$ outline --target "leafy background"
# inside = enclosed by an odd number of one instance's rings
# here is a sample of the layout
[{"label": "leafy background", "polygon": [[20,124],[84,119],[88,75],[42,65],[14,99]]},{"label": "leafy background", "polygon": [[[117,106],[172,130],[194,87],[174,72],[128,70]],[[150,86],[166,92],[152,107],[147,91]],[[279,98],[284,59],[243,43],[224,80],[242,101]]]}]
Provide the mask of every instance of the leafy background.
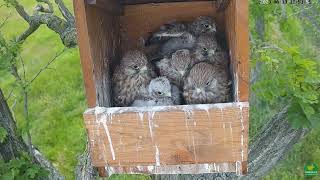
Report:
[{"label": "leafy background", "polygon": [[[314,162],[320,164],[320,131],[318,127],[320,123],[319,112],[319,93],[320,26],[320,3],[315,1],[312,5],[289,5],[285,6],[273,5],[260,5],[254,0],[250,0],[251,70],[259,72],[259,76],[252,83],[250,122],[250,139],[256,134],[268,118],[272,117],[281,106],[289,105],[289,119],[295,127],[305,126],[314,128],[306,138],[294,147],[281,163],[274,168],[264,179],[304,179],[303,168],[307,162]],[[74,179],[74,168],[77,162],[77,156],[83,152],[85,147],[85,131],[83,127],[82,114],[86,107],[78,48],[69,50],[57,59],[54,64],[33,83],[30,90],[30,105],[31,131],[34,144],[62,173],[68,179]],[[39,31],[29,37],[23,45],[22,57],[26,63],[27,78],[29,79],[57,53],[64,48],[60,40],[56,34],[45,27],[41,27]],[[9,100],[9,104],[18,123],[19,129],[22,134],[26,125],[23,119],[23,113],[22,99],[13,77],[4,70],[0,70],[0,84],[4,91],[5,95],[9,95],[12,90],[13,93]],[[8,22],[1,30],[6,39],[10,39],[24,31],[27,25],[16,13],[12,8],[0,7],[0,18],[9,17]],[[34,1],[30,0],[20,0],[28,11],[33,11]],[[263,16],[265,31],[262,37],[256,27]],[[71,0],[65,0],[68,7],[72,8]],[[121,176],[114,176],[113,179],[121,179]],[[286,17],[282,16],[285,8]],[[148,179],[144,175],[141,179]],[[130,177],[135,180],[138,177]]]}]

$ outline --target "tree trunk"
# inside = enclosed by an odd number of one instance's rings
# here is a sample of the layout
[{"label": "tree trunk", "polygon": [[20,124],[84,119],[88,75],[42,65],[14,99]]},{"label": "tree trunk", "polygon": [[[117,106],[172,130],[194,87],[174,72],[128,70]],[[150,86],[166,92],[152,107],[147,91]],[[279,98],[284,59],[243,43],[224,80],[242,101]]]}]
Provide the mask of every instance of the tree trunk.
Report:
[{"label": "tree trunk", "polygon": [[0,127],[2,127],[6,130],[7,134],[6,138],[5,138],[4,142],[0,143],[0,153],[4,161],[7,162],[11,160],[12,159],[19,157],[20,152],[28,152],[27,146],[26,145],[21,137],[17,135],[16,125],[14,120],[13,120],[11,112],[7,104],[4,96],[0,88]]},{"label": "tree trunk", "polygon": [[[91,180],[96,179],[95,177],[99,176],[97,171],[92,165],[91,161],[91,157],[88,149],[87,148],[84,154],[83,154],[79,157],[78,164],[76,168],[75,173],[76,180]],[[89,147],[88,143],[87,146],[88,147]]]},{"label": "tree trunk", "polygon": [[42,167],[49,171],[49,175],[46,179],[55,180],[64,180],[64,177],[60,175],[53,165],[47,160],[46,160],[40,152],[36,149],[32,147],[32,152],[30,152],[26,144],[22,138],[17,132],[17,127],[7,103],[1,89],[0,90],[0,127],[4,128],[6,130],[7,134],[4,141],[0,144],[0,154],[2,158],[5,162],[9,162],[11,160],[19,157],[22,153],[26,153],[30,155],[36,162],[34,162],[38,164]]},{"label": "tree trunk", "polygon": [[296,129],[292,128],[287,119],[287,107],[285,107],[267,123],[257,136],[254,139],[249,149],[249,162],[248,166],[249,172],[248,176],[246,178],[250,179],[256,177],[260,177],[267,174],[290,150],[293,146],[295,144],[311,130],[302,128]]}]

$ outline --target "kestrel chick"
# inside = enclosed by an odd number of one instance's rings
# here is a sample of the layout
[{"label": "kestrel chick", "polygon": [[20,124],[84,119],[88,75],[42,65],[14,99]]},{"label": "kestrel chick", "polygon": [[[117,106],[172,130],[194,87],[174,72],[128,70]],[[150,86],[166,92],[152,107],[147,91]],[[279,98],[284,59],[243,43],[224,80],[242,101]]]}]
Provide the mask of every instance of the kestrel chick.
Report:
[{"label": "kestrel chick", "polygon": [[185,100],[187,104],[196,104],[219,103],[223,103],[229,101],[230,97],[230,82],[228,76],[225,71],[222,71],[214,66],[210,64],[205,62],[201,62],[193,66],[189,74],[185,80],[183,91],[183,95]]},{"label": "kestrel chick", "polygon": [[212,63],[212,64],[221,66],[226,67],[228,64],[229,60],[227,54],[219,45],[215,37],[208,35],[201,35],[197,40],[196,44],[194,48],[193,56],[194,56],[197,62],[204,61]]},{"label": "kestrel chick", "polygon": [[174,22],[166,24],[160,27],[160,31],[153,33],[148,42],[150,44],[161,42],[165,41],[172,38],[182,36],[185,32],[190,33],[194,36],[197,37],[204,34],[209,34],[214,35],[216,32],[216,24],[214,20],[210,17],[206,16],[201,16],[197,18],[192,22],[188,23],[180,22]]},{"label": "kestrel chick", "polygon": [[165,57],[169,57],[175,52],[178,50],[185,49],[191,49],[193,48],[196,41],[196,40],[195,36],[190,33],[186,32],[184,32],[181,36],[172,38],[170,39],[161,46],[161,55]]},{"label": "kestrel chick", "polygon": [[174,104],[171,98],[171,87],[170,82],[167,78],[163,77],[160,77],[153,79],[148,86],[148,90],[147,94],[142,94],[134,100],[134,102],[130,105],[133,106],[159,106],[172,105]]},{"label": "kestrel chick", "polygon": [[203,35],[198,38],[194,48],[194,54],[195,58],[199,61],[210,61],[208,60],[214,58],[215,53],[219,45],[218,44],[216,40],[213,36],[209,36]]},{"label": "kestrel chick", "polygon": [[204,34],[209,34],[213,35],[215,34],[217,29],[216,28],[216,23],[211,17],[205,16],[201,16],[197,18],[192,23],[188,24],[188,31],[197,37]]},{"label": "kestrel chick", "polygon": [[113,94],[113,100],[114,106],[127,106],[134,101],[137,95],[141,94],[145,92],[148,85],[152,78],[152,74],[155,74],[152,71],[151,65],[148,61],[145,54],[143,52],[136,50],[132,50],[134,51],[129,51],[125,54],[121,60],[120,65],[117,66],[114,72],[112,80]]},{"label": "kestrel chick", "polygon": [[181,49],[183,50],[179,50],[172,54],[171,58],[165,58],[156,63],[156,65],[158,69],[161,76],[166,76],[172,83],[176,85],[181,89],[182,89],[183,85],[183,80],[193,64],[193,60],[190,56],[190,52],[186,49]]}]

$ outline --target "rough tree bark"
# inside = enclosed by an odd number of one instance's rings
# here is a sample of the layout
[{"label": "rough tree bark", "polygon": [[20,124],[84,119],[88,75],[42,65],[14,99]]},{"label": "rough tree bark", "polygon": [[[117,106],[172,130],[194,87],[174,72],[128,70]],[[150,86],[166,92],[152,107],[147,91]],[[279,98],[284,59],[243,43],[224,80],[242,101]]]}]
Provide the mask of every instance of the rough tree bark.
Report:
[{"label": "rough tree bark", "polygon": [[[292,129],[286,118],[287,112],[287,108],[283,108],[265,125],[254,139],[250,145],[249,154],[249,162],[248,167],[249,171],[247,176],[239,177],[232,173],[214,174],[190,175],[157,175],[152,177],[155,179],[161,180],[176,179],[183,179],[187,180],[200,179],[256,179],[266,174],[287,154],[294,144],[298,142],[310,130],[306,129]],[[19,14],[29,24],[29,28],[18,38],[19,42],[24,40],[33,33],[43,24],[47,25],[48,28],[59,34],[61,40],[66,47],[73,47],[77,44],[76,39],[76,34],[73,15],[70,12],[65,6],[62,0],[54,0],[63,16],[63,18],[54,15],[51,3],[47,0],[38,0],[38,2],[46,3],[48,6],[48,10],[39,4],[36,8],[36,13],[30,16],[16,0],[12,0],[11,3]],[[7,128],[11,135],[8,143],[5,148],[1,148],[1,153],[5,154],[6,157],[16,157],[16,153],[21,150],[25,150],[26,146],[20,137],[16,136],[15,131],[15,125],[12,125],[12,117],[1,115],[1,121],[8,122],[2,126],[7,127]],[[97,174],[90,161],[90,155],[87,150],[79,159],[79,163],[76,169],[76,179],[83,180],[87,180],[94,179]],[[263,23],[264,19],[260,19],[256,25],[257,30],[261,39],[263,39],[264,24]],[[8,114],[8,109],[1,109],[1,113]]]},{"label": "rough tree bark", "polygon": [[49,171],[49,176],[45,179],[56,180],[64,180],[64,177],[60,175],[54,166],[47,160],[44,157],[37,149],[33,148],[32,151],[34,152],[30,152],[26,144],[23,139],[17,132],[17,127],[7,103],[1,89],[0,90],[0,127],[4,128],[6,130],[7,134],[4,141],[0,144],[0,155],[5,162],[9,162],[11,160],[20,157],[21,153],[26,153],[33,157],[31,158],[35,160],[35,163],[39,164],[42,167]]},{"label": "rough tree bark", "polygon": [[41,25],[45,25],[51,30],[55,32],[59,35],[62,42],[66,47],[74,47],[77,45],[75,25],[75,21],[74,17],[71,12],[67,9],[62,0],[55,0],[55,4],[58,6],[59,10],[63,17],[63,19],[55,15],[53,7],[49,0],[37,0],[39,3],[44,3],[48,5],[48,9],[44,8],[41,4],[39,4],[35,7],[35,11],[32,15],[28,14],[22,5],[16,0],[12,0],[8,2],[16,9],[16,10],[19,15],[27,22],[29,26],[17,39],[18,42],[23,41],[35,32]]}]

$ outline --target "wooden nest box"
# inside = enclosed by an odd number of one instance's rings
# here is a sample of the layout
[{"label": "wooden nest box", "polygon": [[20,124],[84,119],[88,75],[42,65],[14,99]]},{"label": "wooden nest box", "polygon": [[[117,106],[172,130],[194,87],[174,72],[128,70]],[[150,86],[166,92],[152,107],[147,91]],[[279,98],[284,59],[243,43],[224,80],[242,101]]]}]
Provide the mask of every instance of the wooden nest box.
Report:
[{"label": "wooden nest box", "polygon": [[[88,133],[93,166],[104,167],[111,173],[139,173],[162,174],[195,174],[202,173],[235,172],[239,174],[245,174],[247,170],[249,106],[248,99],[249,94],[248,85],[249,78],[248,7],[248,0],[203,1],[195,0],[182,1],[176,0],[74,0],[74,6],[83,74],[85,83],[87,100],[89,108],[84,114],[85,125]],[[212,16],[217,22],[218,32],[225,35],[231,61],[232,74],[234,82],[233,88],[234,102],[229,103],[202,105],[189,105],[141,108],[131,107],[117,108],[111,108],[110,81],[111,73],[123,54],[127,49],[138,45],[141,37],[145,38],[163,24],[173,20],[190,21],[199,16]]]}]

